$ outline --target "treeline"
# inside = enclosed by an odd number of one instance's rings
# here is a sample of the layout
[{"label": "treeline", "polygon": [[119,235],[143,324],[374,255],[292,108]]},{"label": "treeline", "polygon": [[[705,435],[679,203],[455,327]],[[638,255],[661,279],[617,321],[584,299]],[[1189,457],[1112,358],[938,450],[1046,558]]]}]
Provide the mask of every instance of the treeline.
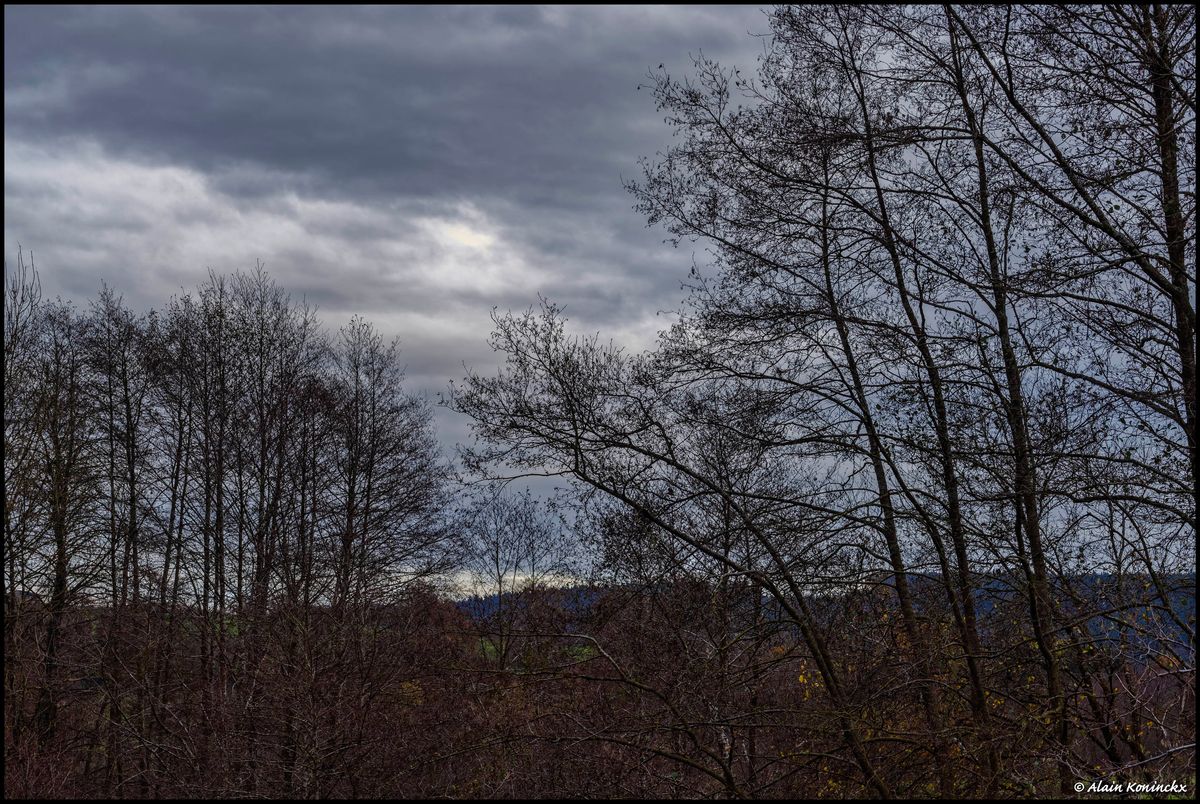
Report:
[{"label": "treeline", "polygon": [[[64,694],[81,683],[103,689],[105,726],[89,723],[95,744],[70,743],[89,763],[101,751],[108,783],[147,773],[147,757],[130,758],[120,744],[133,733],[142,747],[180,723],[172,705],[182,689],[197,691],[196,712],[212,718],[255,719],[258,677],[271,646],[285,645],[290,656],[327,620],[355,635],[338,649],[354,647],[369,607],[396,600],[405,589],[445,569],[449,556],[447,463],[440,457],[426,404],[403,392],[396,348],[358,318],[329,338],[306,305],[296,303],[262,271],[213,277],[194,294],[174,298],[162,313],[134,314],[107,288],[83,311],[41,298],[36,274],[20,254],[6,286],[4,347],[6,663],[6,753],[55,744]],[[206,738],[186,750],[203,754],[222,731],[210,728]],[[87,627],[91,654],[80,656],[79,629]]]},{"label": "treeline", "polygon": [[[1195,781],[1196,330],[1195,325],[1195,16],[1191,6],[1015,7],[818,6],[777,8],[756,80],[701,59],[688,80],[655,75],[655,93],[677,143],[629,185],[647,219],[712,255],[694,274],[683,314],[651,353],[633,356],[596,338],[571,336],[556,306],[495,317],[494,347],[507,358],[501,372],[453,386],[447,404],[472,419],[477,437],[461,467],[477,480],[539,472],[569,479],[572,494],[555,505],[504,493],[466,494],[437,450],[427,409],[403,390],[394,347],[358,319],[333,336],[261,271],[217,277],[154,314],[134,314],[106,289],[85,311],[42,299],[22,256],[5,279],[5,784],[8,795],[384,797],[1019,797],[1072,794],[1078,781]],[[446,595],[451,580],[476,597],[457,605]]]}]

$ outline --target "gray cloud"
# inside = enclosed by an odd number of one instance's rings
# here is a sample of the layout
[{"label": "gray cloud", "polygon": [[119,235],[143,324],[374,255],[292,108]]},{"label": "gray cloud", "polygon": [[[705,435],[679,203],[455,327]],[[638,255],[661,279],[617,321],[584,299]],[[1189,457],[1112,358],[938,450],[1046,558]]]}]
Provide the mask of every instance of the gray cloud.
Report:
[{"label": "gray cloud", "polygon": [[412,387],[434,394],[462,372],[462,361],[486,369],[494,362],[485,344],[491,306],[525,308],[540,293],[565,304],[579,326],[644,343],[656,326],[655,311],[676,306],[691,255],[662,244],[662,232],[646,230],[620,180],[637,174],[637,159],[665,148],[671,137],[647,90],[636,89],[660,62],[674,73],[685,73],[698,50],[729,64],[752,67],[766,23],[760,11],[745,7],[345,7],[49,8],[5,8],[5,242],[33,248],[48,290],[79,299],[90,297],[104,279],[138,307],[160,306],[170,294],[202,282],[207,268],[230,270],[262,260],[283,285],[317,304],[332,327],[359,311],[402,339]]}]

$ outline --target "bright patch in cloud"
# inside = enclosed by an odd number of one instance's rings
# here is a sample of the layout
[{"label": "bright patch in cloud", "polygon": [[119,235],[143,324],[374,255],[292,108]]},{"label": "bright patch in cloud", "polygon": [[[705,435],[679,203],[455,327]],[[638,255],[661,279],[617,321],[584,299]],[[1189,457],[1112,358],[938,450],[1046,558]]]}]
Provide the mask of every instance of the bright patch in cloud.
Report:
[{"label": "bright patch in cloud", "polygon": [[[225,195],[198,172],[179,167],[140,164],[111,157],[92,144],[80,144],[65,152],[6,140],[5,241],[33,246],[48,270],[46,280],[70,294],[107,280],[140,305],[158,305],[181,286],[189,288],[202,279],[205,266],[224,271],[247,267],[262,259],[279,282],[293,291],[309,293],[329,312],[413,311],[425,316],[452,313],[459,305],[448,295],[467,291],[501,295],[536,286],[540,277],[495,223],[469,203],[430,212],[405,202],[371,205],[351,201],[305,197],[293,191],[247,198]],[[110,262],[113,252],[128,256],[119,266]]]}]

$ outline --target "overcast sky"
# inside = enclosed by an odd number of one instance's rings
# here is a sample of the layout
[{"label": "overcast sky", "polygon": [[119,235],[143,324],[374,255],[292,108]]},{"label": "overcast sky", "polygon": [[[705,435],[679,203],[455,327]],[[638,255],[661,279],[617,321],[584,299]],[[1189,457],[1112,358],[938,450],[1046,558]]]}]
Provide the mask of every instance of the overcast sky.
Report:
[{"label": "overcast sky", "polygon": [[[491,307],[525,309],[541,294],[565,305],[575,327],[636,347],[648,346],[665,321],[656,312],[677,308],[692,249],[673,249],[634,209],[621,181],[639,175],[638,160],[668,147],[671,134],[645,85],[653,67],[681,76],[699,51],[732,66],[754,67],[767,25],[762,12],[752,7],[481,7],[45,8],[5,6],[5,256],[12,261],[19,243],[35,256],[46,292],[83,302],[107,281],[135,308],[161,307],[171,295],[201,284],[209,267],[225,273],[261,262],[289,291],[316,304],[331,329],[359,312],[400,340],[410,388],[432,397],[468,365],[487,371],[497,364],[486,344]],[[447,447],[464,436],[463,424],[440,412],[437,420]]]}]

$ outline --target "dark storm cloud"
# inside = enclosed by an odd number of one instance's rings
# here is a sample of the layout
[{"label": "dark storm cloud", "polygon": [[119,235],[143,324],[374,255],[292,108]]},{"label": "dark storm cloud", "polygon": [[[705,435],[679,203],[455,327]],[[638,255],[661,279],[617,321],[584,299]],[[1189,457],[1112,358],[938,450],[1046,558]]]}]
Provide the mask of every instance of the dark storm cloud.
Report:
[{"label": "dark storm cloud", "polygon": [[302,188],[355,195],[450,197],[500,194],[519,203],[586,209],[599,188],[616,184],[615,170],[634,168],[629,158],[662,143],[662,133],[645,125],[654,108],[635,87],[657,60],[686,67],[686,54],[700,48],[746,56],[754,45],[745,32],[762,21],[754,9],[524,8],[308,8],[83,9],[6,8],[6,92],[45,93],[47,99],[5,116],[9,135],[47,137],[91,135],[117,154],[185,163],[205,170],[233,191],[252,189],[239,179],[244,163],[270,168]]},{"label": "dark storm cloud", "polygon": [[434,391],[461,374],[461,361],[488,364],[485,339],[491,306],[525,308],[541,293],[562,303],[589,328],[628,334],[652,332],[655,310],[676,305],[691,256],[661,244],[662,232],[646,230],[620,180],[638,174],[637,159],[665,148],[671,137],[647,90],[636,89],[659,62],[682,74],[696,52],[751,67],[766,23],[761,11],[745,7],[430,7],[42,8],[5,8],[5,247],[33,246],[49,289],[81,298],[92,295],[102,277],[138,306],[160,305],[168,294],[202,281],[206,267],[229,270],[262,260],[283,285],[317,303],[333,326],[360,311],[403,338],[413,384]]}]

